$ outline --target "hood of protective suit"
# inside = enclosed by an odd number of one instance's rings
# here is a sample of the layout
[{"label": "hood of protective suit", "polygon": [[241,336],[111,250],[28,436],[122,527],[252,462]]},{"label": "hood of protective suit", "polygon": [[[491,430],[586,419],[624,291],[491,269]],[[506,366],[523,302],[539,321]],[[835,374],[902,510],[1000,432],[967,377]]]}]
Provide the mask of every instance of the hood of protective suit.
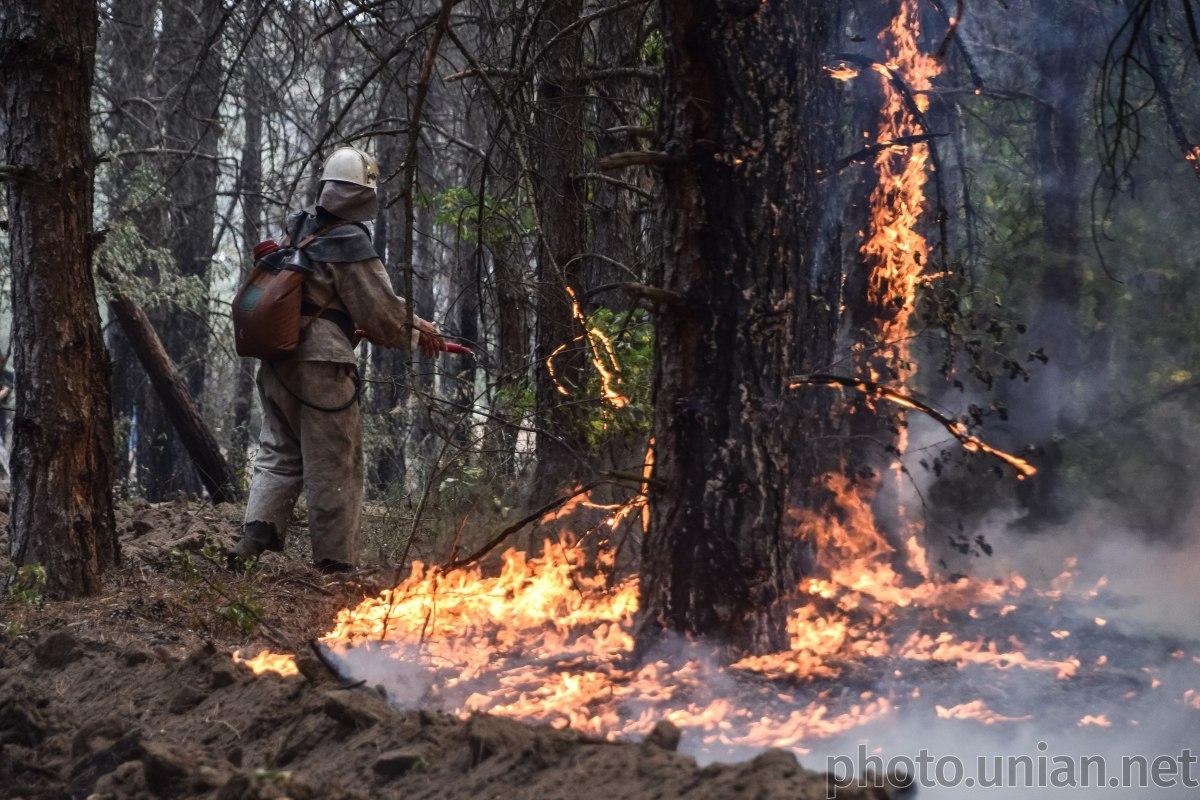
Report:
[{"label": "hood of protective suit", "polygon": [[335,180],[323,181],[317,203],[317,207],[341,219],[359,222],[374,222],[379,209],[378,195],[375,189]]}]

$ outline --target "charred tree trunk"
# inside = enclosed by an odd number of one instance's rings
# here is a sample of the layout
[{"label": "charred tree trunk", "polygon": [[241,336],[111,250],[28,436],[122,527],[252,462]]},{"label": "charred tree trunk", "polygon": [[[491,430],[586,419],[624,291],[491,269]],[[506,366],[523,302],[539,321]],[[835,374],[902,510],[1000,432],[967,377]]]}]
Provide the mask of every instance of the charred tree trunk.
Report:
[{"label": "charred tree trunk", "polygon": [[6,180],[12,267],[13,351],[16,380],[16,409],[13,440],[10,551],[15,564],[39,564],[45,568],[49,595],[67,597],[95,593],[101,589],[101,570],[119,560],[112,499],[112,428],[108,363],[102,338],[91,265],[91,232],[93,160],[89,120],[94,55],[97,41],[97,12],[94,0],[11,0],[0,6],[0,94],[3,176]]},{"label": "charred tree trunk", "polygon": [[673,160],[664,173],[666,249],[662,286],[681,300],[661,310],[657,328],[654,420],[655,464],[651,498],[651,529],[645,540],[641,571],[643,644],[662,629],[719,636],[735,651],[766,651],[786,646],[784,596],[793,586],[785,518],[789,457],[783,413],[786,371],[792,366],[795,276],[804,274],[813,246],[814,163],[804,132],[815,89],[827,10],[823,2],[742,5],[666,0],[661,5],[668,53],[661,141],[670,142]]},{"label": "charred tree trunk", "polygon": [[544,57],[537,82],[533,121],[532,157],[536,169],[531,177],[541,230],[537,264],[535,399],[539,427],[554,435],[538,435],[536,445],[537,464],[533,490],[534,500],[545,499],[564,484],[575,481],[581,474],[581,456],[588,450],[581,402],[585,386],[585,344],[582,331],[573,314],[568,288],[582,297],[584,285],[584,200],[579,177],[583,161],[582,138],[584,95],[581,83],[582,39],[579,33],[558,34],[578,20],[582,7],[580,0],[548,0],[535,37],[542,42],[558,37]]}]

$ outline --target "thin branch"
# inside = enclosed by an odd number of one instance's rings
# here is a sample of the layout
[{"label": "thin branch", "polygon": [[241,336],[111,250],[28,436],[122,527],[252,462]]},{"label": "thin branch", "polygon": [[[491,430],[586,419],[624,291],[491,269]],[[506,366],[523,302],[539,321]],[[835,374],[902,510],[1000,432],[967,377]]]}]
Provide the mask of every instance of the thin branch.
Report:
[{"label": "thin branch", "polygon": [[884,399],[903,407],[921,412],[941,425],[970,452],[982,452],[1000,460],[1016,471],[1019,480],[1035,475],[1038,470],[1026,460],[997,449],[969,433],[965,424],[950,417],[908,394],[872,381],[857,378],[825,374],[808,374],[795,376],[785,379],[789,389],[794,389],[808,385],[838,386],[853,389],[873,398]]},{"label": "thin branch", "polygon": [[662,151],[626,151],[611,154],[596,160],[595,165],[597,170],[613,170],[636,166],[645,166],[661,168],[675,162],[675,158]]}]

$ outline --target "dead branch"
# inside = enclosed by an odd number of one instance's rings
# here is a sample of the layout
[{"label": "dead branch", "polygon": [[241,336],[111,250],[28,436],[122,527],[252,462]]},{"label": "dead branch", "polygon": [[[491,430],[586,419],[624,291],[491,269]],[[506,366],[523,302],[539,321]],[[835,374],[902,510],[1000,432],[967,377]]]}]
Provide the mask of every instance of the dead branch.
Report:
[{"label": "dead branch", "polygon": [[668,289],[631,282],[616,282],[595,287],[587,291],[583,296],[587,298],[609,291],[620,289],[635,297],[646,299],[657,305],[682,305],[685,301],[683,295]]},{"label": "dead branch", "polygon": [[611,154],[597,160],[595,165],[598,170],[613,170],[636,166],[646,166],[660,168],[673,163],[675,159],[663,151],[626,151]]},{"label": "dead branch", "polygon": [[446,563],[442,568],[447,570],[460,568],[474,563],[503,544],[504,540],[531,523],[536,522],[551,512],[555,511],[567,503],[582,494],[586,494],[607,481],[601,480],[587,482],[571,493],[555,498],[548,503],[518,520],[497,534],[486,544],[470,555]]},{"label": "dead branch", "polygon": [[449,83],[460,81],[467,78],[476,77],[491,77],[510,78],[519,74],[518,71],[509,69],[486,67],[488,68],[468,68],[449,75],[444,78],[444,82]]},{"label": "dead branch", "polygon": [[914,135],[898,137],[888,141],[876,143],[863,148],[840,159],[828,170],[818,170],[818,175],[823,177],[829,174],[835,174],[855,163],[864,163],[880,152],[894,148],[903,148],[919,143],[928,142],[936,138],[948,135],[943,133],[925,133]]},{"label": "dead branch", "polygon": [[660,69],[645,67],[612,67],[591,70],[586,73],[587,78],[593,81],[630,79],[641,80],[649,82],[657,82],[663,77]]},{"label": "dead branch", "polygon": [[6,164],[0,164],[0,181],[5,179],[20,182],[32,182],[36,181],[36,173],[29,167]]},{"label": "dead branch", "polygon": [[606,183],[638,195],[648,200],[654,200],[654,195],[635,184],[615,178],[601,173],[591,172],[571,176],[575,179],[586,180],[594,180]]},{"label": "dead branch", "polygon": [[785,380],[789,388],[794,389],[807,385],[839,386],[853,389],[873,398],[884,399],[902,407],[921,412],[941,425],[969,451],[985,453],[1003,462],[1015,470],[1019,480],[1029,477],[1037,472],[1036,468],[1025,460],[994,448],[968,432],[966,425],[960,421],[952,418],[908,394],[869,380],[828,374],[809,374],[793,376]]},{"label": "dead branch", "polygon": [[605,133],[615,135],[626,135],[637,138],[642,138],[651,139],[656,136],[656,132],[654,128],[642,126],[624,125],[606,128]]}]

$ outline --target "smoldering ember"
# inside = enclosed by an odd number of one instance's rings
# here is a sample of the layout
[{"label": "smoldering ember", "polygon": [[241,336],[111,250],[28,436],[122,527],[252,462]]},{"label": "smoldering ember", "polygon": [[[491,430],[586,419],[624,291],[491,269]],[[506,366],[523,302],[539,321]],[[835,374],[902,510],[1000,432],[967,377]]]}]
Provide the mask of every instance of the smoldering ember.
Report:
[{"label": "smoldering ember", "polygon": [[0,279],[0,540],[0,798],[579,798],[1196,797],[1200,768],[1200,296],[1200,9],[1194,1],[764,0],[354,0],[5,0],[0,5]]}]

